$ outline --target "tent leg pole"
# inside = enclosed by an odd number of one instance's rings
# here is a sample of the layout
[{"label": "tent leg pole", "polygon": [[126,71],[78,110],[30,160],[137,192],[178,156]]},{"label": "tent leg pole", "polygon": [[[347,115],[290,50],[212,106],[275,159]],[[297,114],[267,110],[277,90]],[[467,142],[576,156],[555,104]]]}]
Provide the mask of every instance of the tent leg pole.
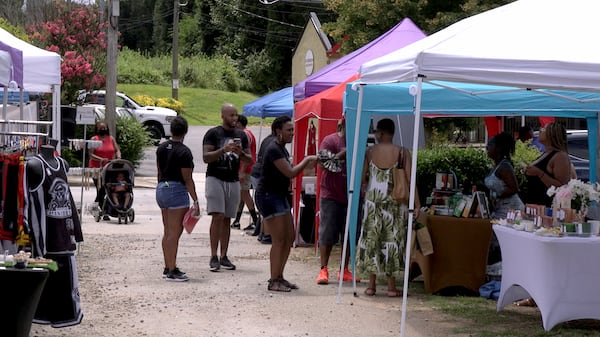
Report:
[{"label": "tent leg pole", "polygon": [[[348,243],[350,219],[350,215],[353,206],[354,192],[354,183],[356,176],[356,164],[357,154],[360,126],[361,115],[362,111],[363,87],[362,84],[359,88],[359,93],[357,115],[357,122],[355,127],[354,142],[354,150],[352,154],[352,164],[350,168],[350,178],[348,186],[348,200],[346,220],[341,261],[341,274],[345,269],[345,258],[348,247]],[[341,293],[343,282],[343,277],[340,277],[338,288],[338,299],[337,303],[341,305]],[[355,275],[357,274],[353,270],[353,292],[355,297],[357,296]]]},{"label": "tent leg pole", "polygon": [[418,153],[418,144],[420,124],[421,114],[421,103],[422,77],[418,77],[415,110],[415,131],[413,134],[413,141],[412,166],[410,183],[408,225],[405,252],[405,266],[403,284],[402,309],[401,328],[401,337],[405,337],[407,306],[407,299],[409,280],[411,249],[413,221],[416,192],[416,169]]}]

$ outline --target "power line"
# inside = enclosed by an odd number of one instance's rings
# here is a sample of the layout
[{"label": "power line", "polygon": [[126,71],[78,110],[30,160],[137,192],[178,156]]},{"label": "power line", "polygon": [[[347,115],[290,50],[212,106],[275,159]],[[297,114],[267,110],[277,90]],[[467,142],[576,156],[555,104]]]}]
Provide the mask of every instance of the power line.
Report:
[{"label": "power line", "polygon": [[223,2],[219,0],[216,0],[216,2],[230,7],[236,10],[251,16],[263,19],[264,20],[292,27],[297,28],[305,28],[302,26],[300,26],[269,18],[243,10],[237,7]]}]

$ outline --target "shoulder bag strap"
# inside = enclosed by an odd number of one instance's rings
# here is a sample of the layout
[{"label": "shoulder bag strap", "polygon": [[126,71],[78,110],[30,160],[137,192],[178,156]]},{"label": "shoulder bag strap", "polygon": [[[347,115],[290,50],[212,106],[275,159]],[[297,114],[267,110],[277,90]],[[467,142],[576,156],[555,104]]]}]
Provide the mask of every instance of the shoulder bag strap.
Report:
[{"label": "shoulder bag strap", "polygon": [[404,169],[404,160],[403,156],[404,148],[402,147],[400,147],[400,149],[398,157],[398,162],[396,167],[399,169]]}]

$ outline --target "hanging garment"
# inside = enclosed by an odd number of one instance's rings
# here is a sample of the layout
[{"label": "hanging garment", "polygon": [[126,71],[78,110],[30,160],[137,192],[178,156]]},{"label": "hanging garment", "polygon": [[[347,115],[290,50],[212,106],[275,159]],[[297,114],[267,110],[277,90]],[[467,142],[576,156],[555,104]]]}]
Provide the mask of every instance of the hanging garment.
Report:
[{"label": "hanging garment", "polygon": [[83,317],[78,286],[78,279],[76,259],[72,254],[47,254],[46,257],[56,261],[58,266],[58,270],[50,273],[45,285],[32,322],[39,324],[51,324],[52,327],[57,328],[72,326],[80,323]]},{"label": "hanging garment", "polygon": [[22,185],[23,180],[22,169],[23,158],[20,153],[2,154],[2,166],[1,173],[2,181],[1,214],[2,212],[0,227],[0,240],[6,240],[13,241],[18,237],[19,227],[23,227],[24,195]]},{"label": "hanging garment", "polygon": [[[27,214],[26,223],[31,232],[33,244],[33,256],[44,256],[48,253],[62,253],[75,251],[77,242],[83,241],[81,225],[75,204],[67,182],[66,163],[61,157],[56,157],[55,168],[51,165],[40,155],[27,158],[31,161],[39,161],[43,169],[41,173],[41,181],[38,186],[28,186],[28,191],[26,201]],[[28,161],[26,165],[31,165]]]}]

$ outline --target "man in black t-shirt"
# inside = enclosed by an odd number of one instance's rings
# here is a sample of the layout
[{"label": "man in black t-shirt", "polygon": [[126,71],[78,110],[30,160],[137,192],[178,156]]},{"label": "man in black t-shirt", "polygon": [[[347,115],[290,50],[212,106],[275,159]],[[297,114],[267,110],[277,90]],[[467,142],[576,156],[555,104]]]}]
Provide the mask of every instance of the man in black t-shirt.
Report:
[{"label": "man in black t-shirt", "polygon": [[[205,135],[203,141],[203,161],[207,163],[206,184],[207,213],[212,216],[210,230],[211,259],[210,264],[210,271],[217,271],[222,267],[233,271],[236,267],[228,260],[227,253],[230,236],[230,219],[236,216],[240,198],[240,192],[239,173],[240,161],[250,162],[252,158],[249,152],[249,146],[247,138],[244,132],[236,127],[237,119],[237,109],[233,104],[225,103],[221,109],[222,125],[210,129]],[[220,258],[216,253],[220,243]]]}]

